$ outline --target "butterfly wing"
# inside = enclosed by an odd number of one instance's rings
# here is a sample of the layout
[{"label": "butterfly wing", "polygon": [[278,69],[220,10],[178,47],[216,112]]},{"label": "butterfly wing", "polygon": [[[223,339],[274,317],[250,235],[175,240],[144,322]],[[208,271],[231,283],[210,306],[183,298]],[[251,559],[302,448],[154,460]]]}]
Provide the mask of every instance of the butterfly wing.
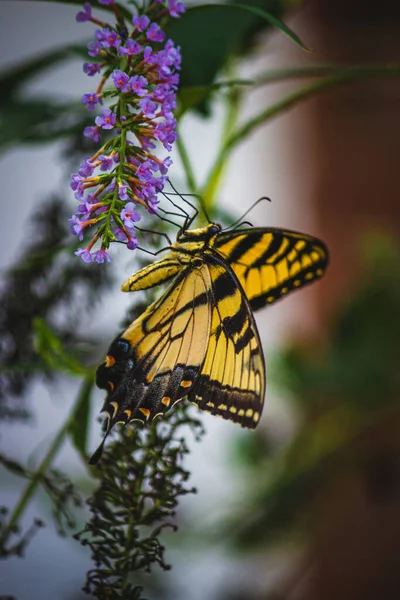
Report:
[{"label": "butterfly wing", "polygon": [[249,428],[255,428],[261,415],[265,392],[265,365],[257,328],[246,298],[235,275],[222,260],[215,263],[209,263],[208,267],[211,283],[211,326],[205,359],[198,377],[188,394],[188,399],[200,408]]},{"label": "butterfly wing", "polygon": [[[187,395],[199,372],[203,363],[208,343],[211,321],[211,283],[207,265],[201,264],[194,267],[190,266],[183,270],[159,299],[152,303],[144,313],[137,319],[111,344],[105,362],[98,367],[96,382],[98,386],[108,391],[103,410],[109,417],[105,438],[117,422],[126,423],[133,420],[148,421],[163,413],[175,403]],[[91,460],[91,464],[96,463],[101,454],[102,444]]]},{"label": "butterfly wing", "polygon": [[281,229],[265,228],[256,228],[220,233],[216,238],[213,249],[226,260],[239,280],[252,310],[257,309],[274,302],[284,295],[315,280],[323,275],[328,263],[328,250],[323,242],[315,238],[304,234]]}]

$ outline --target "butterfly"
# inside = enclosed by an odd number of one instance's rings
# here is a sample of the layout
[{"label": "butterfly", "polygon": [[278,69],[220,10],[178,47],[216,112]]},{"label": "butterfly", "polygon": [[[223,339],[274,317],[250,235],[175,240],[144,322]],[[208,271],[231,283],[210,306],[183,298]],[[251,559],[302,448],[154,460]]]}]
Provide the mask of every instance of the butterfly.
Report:
[{"label": "butterfly", "polygon": [[328,261],[328,250],[323,242],[313,237],[289,230],[270,228],[254,228],[223,231],[220,225],[212,223],[194,230],[183,226],[165,257],[143,268],[125,282],[122,291],[144,290],[162,284],[168,284],[161,296],[156,300],[112,342],[104,362],[97,369],[96,380],[97,386],[108,391],[103,410],[108,418],[105,437],[89,463],[95,464],[100,457],[105,439],[115,423],[137,421],[147,422],[164,413],[185,397],[199,408],[248,428],[255,428],[260,419],[264,402],[266,379],[264,358],[253,312],[320,278],[324,274]]}]

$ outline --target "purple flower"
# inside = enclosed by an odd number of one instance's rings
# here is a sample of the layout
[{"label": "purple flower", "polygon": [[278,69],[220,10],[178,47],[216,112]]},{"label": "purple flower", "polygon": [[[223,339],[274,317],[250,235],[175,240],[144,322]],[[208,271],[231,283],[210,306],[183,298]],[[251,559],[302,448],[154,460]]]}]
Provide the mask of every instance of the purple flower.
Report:
[{"label": "purple flower", "polygon": [[148,91],[145,87],[145,86],[149,85],[147,80],[144,76],[140,76],[136,75],[131,77],[130,82],[131,88],[137,95],[142,97],[147,95]]},{"label": "purple flower", "polygon": [[129,200],[129,197],[127,191],[127,186],[122,184],[119,184],[118,195],[119,199],[123,201]]},{"label": "purple flower", "polygon": [[89,264],[90,263],[92,262],[92,258],[93,258],[90,252],[87,248],[83,249],[84,248],[80,248],[74,253],[79,257],[81,257],[84,262]]},{"label": "purple flower", "polygon": [[100,264],[106,262],[104,261],[111,262],[111,258],[103,247],[102,248],[94,253],[93,260],[98,263]]},{"label": "purple flower", "polygon": [[74,235],[78,235],[80,241],[84,240],[83,239],[83,230],[85,226],[83,221],[82,223],[75,213],[68,221],[69,221],[70,225],[70,230]]},{"label": "purple flower", "polygon": [[86,137],[93,140],[95,142],[99,142],[100,140],[100,136],[99,127],[95,126],[89,126],[84,129],[83,134]]},{"label": "purple flower", "polygon": [[168,156],[168,157],[165,158],[159,166],[159,169],[162,175],[166,175],[170,166],[173,164],[172,158]]},{"label": "purple flower", "polygon": [[125,47],[124,46],[120,46],[118,50],[118,52],[122,55],[130,55],[130,56],[138,54],[142,51],[142,46],[134,40],[130,39],[129,38],[126,42]]},{"label": "purple flower", "polygon": [[96,125],[97,125],[103,129],[111,129],[115,126],[116,122],[116,115],[112,112],[110,108],[104,108],[102,111],[102,116],[97,116],[95,120]]},{"label": "purple flower", "polygon": [[96,74],[100,71],[100,65],[96,63],[87,63],[87,62],[83,64],[83,71],[90,76],[94,76]]},{"label": "purple flower", "polygon": [[88,55],[92,57],[96,57],[101,51],[101,44],[97,41],[92,41],[87,44],[88,51]]},{"label": "purple flower", "polygon": [[103,154],[99,156],[100,163],[101,162],[100,166],[100,170],[103,171],[107,171],[112,168],[113,162],[113,161],[112,157]]},{"label": "purple flower", "polygon": [[100,42],[101,46],[105,48],[117,48],[121,45],[121,40],[116,32],[108,28],[104,28],[104,29],[96,31],[96,38],[98,42]]},{"label": "purple flower", "polygon": [[147,151],[148,150],[152,150],[156,148],[156,146],[151,138],[143,136],[138,135],[136,136],[140,144],[142,149]]},{"label": "purple flower", "polygon": [[128,202],[125,207],[120,214],[122,220],[125,226],[129,228],[134,228],[134,223],[139,221],[141,219],[141,215],[135,209],[135,204],[132,202]]},{"label": "purple flower", "polygon": [[142,98],[139,102],[140,109],[141,109],[146,117],[150,119],[154,119],[156,117],[157,105],[156,103],[152,101],[148,98]]},{"label": "purple flower", "polygon": [[129,240],[127,244],[127,248],[130,250],[133,250],[137,248],[138,246],[138,241],[136,237],[134,236],[132,236]]},{"label": "purple flower", "polygon": [[155,23],[151,23],[150,27],[149,28],[146,33],[147,39],[154,42],[163,42],[165,38],[165,34],[161,29],[159,25]]},{"label": "purple flower", "polygon": [[78,12],[76,16],[76,21],[79,22],[84,22],[90,20],[91,16],[91,6],[89,2],[85,2],[83,7],[83,11]]},{"label": "purple flower", "polygon": [[185,11],[185,7],[183,3],[177,0],[168,0],[168,8],[169,12],[172,17],[179,18],[180,14],[183,14]]},{"label": "purple flower", "polygon": [[92,207],[91,203],[86,200],[85,202],[79,205],[77,210],[76,212],[81,215],[87,219],[90,218],[91,213],[92,211]]},{"label": "purple flower", "polygon": [[121,70],[118,69],[113,71],[112,76],[113,81],[115,86],[119,89],[124,92],[129,92],[130,90],[130,83],[129,76]]},{"label": "purple flower", "polygon": [[95,106],[99,103],[101,103],[101,99],[99,97],[96,93],[84,93],[82,97],[82,102],[86,107],[89,110],[94,110]]},{"label": "purple flower", "polygon": [[155,138],[161,142],[168,151],[172,150],[172,144],[177,140],[177,134],[175,130],[177,123],[175,119],[171,119],[164,122],[158,122],[153,130],[153,134]]},{"label": "purple flower", "polygon": [[114,0],[98,0],[100,4],[105,5],[112,5],[114,2]]},{"label": "purple flower", "polygon": [[80,166],[79,171],[79,176],[80,174],[83,178],[89,177],[93,174],[94,168],[95,167],[91,164],[89,160],[85,160]]},{"label": "purple flower", "polygon": [[149,199],[147,200],[148,204],[148,211],[150,214],[154,214],[157,210],[157,205],[159,202],[159,201],[155,196],[153,199]]},{"label": "purple flower", "polygon": [[151,64],[154,56],[156,54],[154,54],[152,49],[150,46],[146,46],[144,50],[144,55],[143,57],[145,62]]},{"label": "purple flower", "polygon": [[152,174],[148,164],[148,161],[145,161],[141,164],[140,164],[136,171],[136,175],[139,179],[142,182],[146,182],[152,179]]},{"label": "purple flower", "polygon": [[75,196],[78,200],[82,198],[84,194],[83,181],[82,176],[78,175],[77,173],[73,173],[71,176],[71,182],[70,186],[73,191],[75,191]]},{"label": "purple flower", "polygon": [[138,30],[138,31],[142,32],[146,29],[150,22],[149,18],[145,15],[140,15],[142,16],[135,15],[132,20],[133,23]]}]

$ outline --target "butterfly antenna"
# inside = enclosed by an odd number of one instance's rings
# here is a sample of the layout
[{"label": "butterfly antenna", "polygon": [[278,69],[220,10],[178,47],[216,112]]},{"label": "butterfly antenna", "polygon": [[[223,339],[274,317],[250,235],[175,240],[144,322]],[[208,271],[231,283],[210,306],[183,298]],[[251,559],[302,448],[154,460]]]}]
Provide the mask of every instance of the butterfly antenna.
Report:
[{"label": "butterfly antenna", "polygon": [[240,225],[243,221],[243,223],[248,223],[252,226],[249,222],[244,222],[243,219],[250,212],[261,202],[263,201],[267,201],[271,202],[271,199],[268,197],[261,197],[251,205],[249,209],[238,219],[233,223],[228,226],[228,227],[223,230],[226,231]]},{"label": "butterfly antenna", "polygon": [[[189,214],[180,206],[174,202],[173,201],[169,196],[172,195],[172,194],[161,191],[162,195],[176,208],[180,211],[181,211],[181,214],[178,216],[182,217],[182,214],[185,218],[185,220],[189,219]],[[172,213],[175,214],[177,213]]]},{"label": "butterfly antenna", "polygon": [[162,248],[154,252],[151,251],[139,246],[137,246],[137,249],[148,254],[152,256],[156,256],[162,252],[163,252],[168,249],[166,248]]},{"label": "butterfly antenna", "polygon": [[249,221],[241,221],[243,222],[239,222],[236,226],[233,227],[229,227],[233,230],[235,230],[244,225],[247,225],[253,228],[253,224]]},{"label": "butterfly antenna", "polygon": [[168,179],[169,184],[172,189],[176,195],[180,197],[181,200],[187,204],[193,209],[195,214],[190,218],[186,224],[186,228],[190,226],[197,216],[199,212],[198,208],[190,202],[189,202],[185,196],[193,197],[197,199],[200,203],[204,214],[208,223],[211,223],[209,216],[207,212],[204,200],[200,195],[196,194],[187,194],[183,195],[179,193],[170,180]]},{"label": "butterfly antenna", "polygon": [[138,231],[147,233],[159,235],[163,237],[168,241],[169,245],[173,244],[172,243],[167,233],[153,230],[145,229],[138,226],[135,226],[135,229],[139,230]]},{"label": "butterfly antenna", "polygon": [[173,221],[167,218],[160,215],[159,212],[161,212],[164,214],[175,214],[175,216],[181,216],[174,213],[169,213],[160,207],[156,210],[158,211],[151,214],[155,214],[158,218],[164,222],[167,222],[178,228],[181,228],[181,226]]}]

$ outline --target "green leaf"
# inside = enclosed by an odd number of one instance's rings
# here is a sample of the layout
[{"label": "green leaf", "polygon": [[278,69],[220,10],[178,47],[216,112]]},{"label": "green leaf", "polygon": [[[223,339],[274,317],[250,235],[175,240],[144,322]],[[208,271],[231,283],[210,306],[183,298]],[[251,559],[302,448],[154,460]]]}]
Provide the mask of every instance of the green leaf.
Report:
[{"label": "green leaf", "polygon": [[94,377],[92,373],[84,379],[79,393],[75,407],[76,409],[70,421],[69,434],[72,442],[74,446],[84,459],[86,460],[87,456],[87,441],[89,426],[90,407],[91,395],[94,385]]},{"label": "green leaf", "polygon": [[87,49],[85,45],[70,45],[65,47],[52,49],[53,50],[41,54],[31,59],[4,71],[0,75],[0,87],[2,91],[0,98],[0,107],[7,105],[20,89],[25,84],[31,79],[38,76],[41,72],[56,65],[60,62],[78,57],[83,58],[87,57]]},{"label": "green leaf", "polygon": [[248,5],[238,3],[218,4],[218,3],[212,6],[221,6],[225,8],[235,8],[243,10],[248,11],[261,18],[265,20],[273,26],[289,37],[292,41],[298,45],[304,50],[308,52],[312,51],[306,46],[303,43],[297,35],[282,21],[271,13],[256,6]]},{"label": "green leaf", "polygon": [[87,374],[87,370],[73,357],[65,351],[60,340],[54,332],[42,318],[36,318],[33,322],[35,338],[34,342],[37,351],[51,369],[71,375],[78,375]]},{"label": "green leaf", "polygon": [[[193,7],[188,9],[181,19],[171,20],[166,27],[166,33],[182,50],[183,61],[180,81],[182,87],[207,86],[213,83],[218,73],[225,68],[233,54],[244,56],[251,48],[254,41],[254,35],[261,29],[265,29],[271,26],[269,22],[254,11],[244,10],[229,10],[234,4],[229,3],[225,5],[214,5],[210,4]],[[268,13],[274,16],[282,11],[283,3],[278,0],[252,0],[253,7],[268,8]],[[202,112],[206,112],[204,105]]]},{"label": "green leaf", "polygon": [[29,477],[29,474],[23,466],[14,460],[10,459],[3,455],[0,455],[0,464],[7,470],[15,475],[21,476],[27,478]]},{"label": "green leaf", "polygon": [[87,114],[82,106],[76,103],[58,103],[43,99],[37,99],[21,100],[15,99],[8,105],[0,108],[0,118],[2,125],[0,129],[0,152],[4,152],[14,145],[25,143],[44,143],[82,132],[83,128],[90,123],[90,115]]}]

